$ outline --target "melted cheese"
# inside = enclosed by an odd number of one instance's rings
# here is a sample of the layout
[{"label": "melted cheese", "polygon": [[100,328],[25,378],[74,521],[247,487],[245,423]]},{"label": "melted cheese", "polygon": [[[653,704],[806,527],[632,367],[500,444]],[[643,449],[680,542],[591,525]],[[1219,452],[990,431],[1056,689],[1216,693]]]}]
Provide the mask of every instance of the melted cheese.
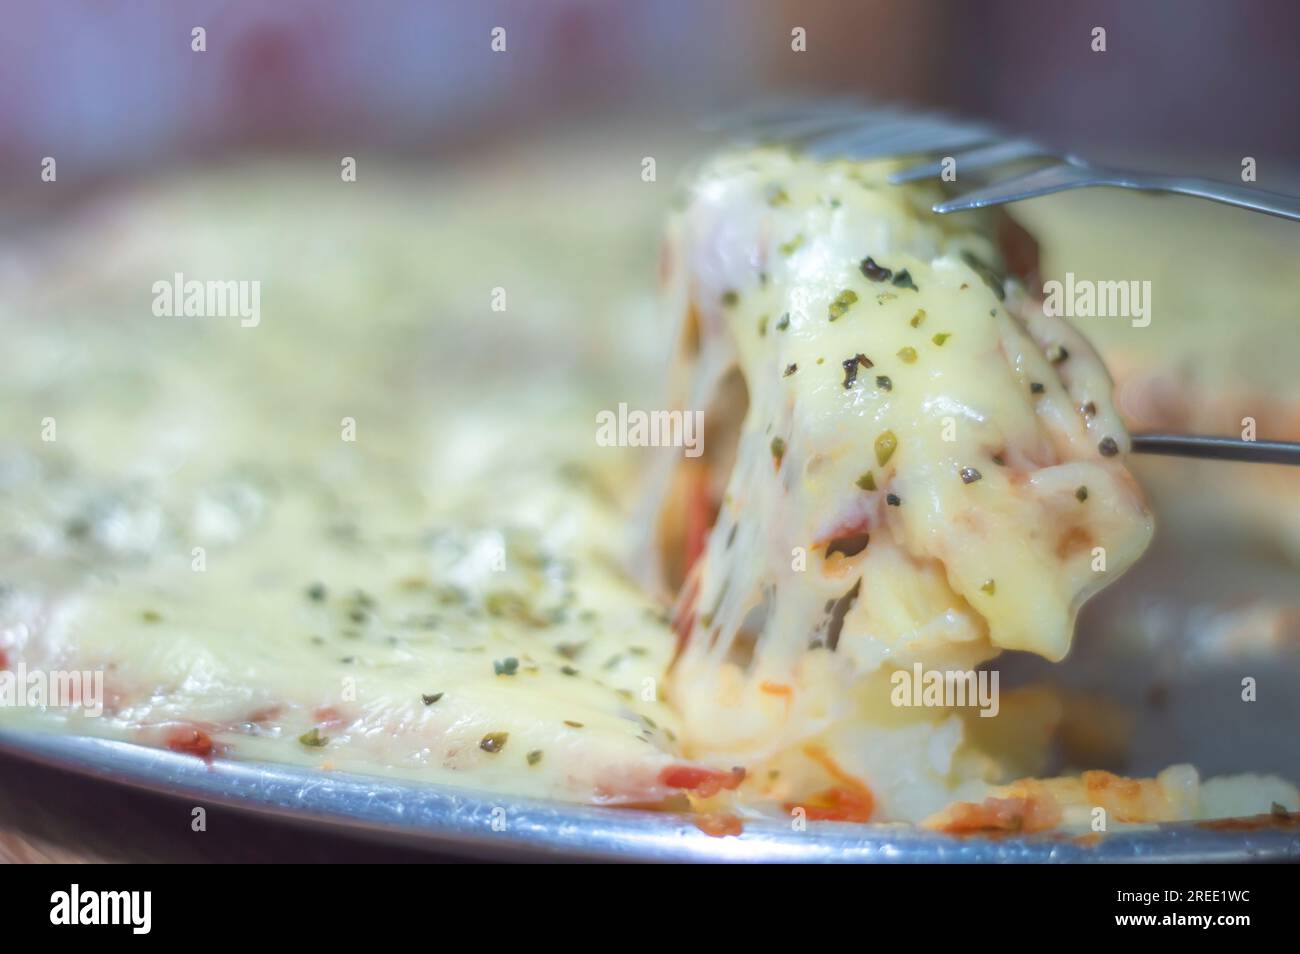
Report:
[{"label": "melted cheese", "polygon": [[[973,666],[1009,646],[1060,657],[1079,601],[1136,557],[1150,527],[1120,463],[1127,441],[1109,406],[1107,380],[1085,343],[993,293],[962,253],[995,267],[998,254],[982,232],[924,214],[925,190],[884,187],[882,166],[813,164],[771,152],[726,158],[709,167],[674,226],[667,264],[675,311],[701,332],[686,384],[690,407],[707,407],[739,366],[749,387],[739,446],[707,435],[721,511],[693,580],[695,622],[680,658],[664,606],[629,581],[624,559],[651,523],[635,507],[646,455],[593,442],[595,414],[624,402],[655,407],[663,332],[644,293],[660,211],[640,180],[579,162],[599,151],[577,142],[570,153],[530,162],[526,186],[502,190],[510,166],[450,174],[436,188],[391,169],[373,175],[363,203],[322,191],[298,170],[264,167],[164,184],[95,207],[33,246],[0,245],[7,370],[0,387],[0,666],[104,670],[109,699],[99,720],[64,710],[0,709],[0,724],[104,735],[235,758],[254,758],[589,802],[657,802],[684,788],[701,795],[735,784],[734,764],[750,770],[738,798],[747,811],[814,802],[832,784],[855,818],[922,821],[957,800],[1033,798],[1008,780],[1040,772],[1064,706],[1047,691],[1003,691],[1001,719],[889,705],[889,672],[915,659],[929,666]],[[263,321],[159,319],[148,313],[148,286],[178,271],[201,279],[262,278]],[[1157,814],[1296,804],[1286,783],[1255,779],[1206,784],[1200,805],[1151,798]],[[858,265],[867,254],[917,287],[867,280]],[[846,530],[871,534],[860,554],[827,557]],[[1081,782],[1042,783],[1069,815]],[[831,652],[829,610],[856,585]],[[1107,547],[1107,572],[1095,574],[1080,542]],[[861,353],[872,362],[846,390],[843,361]],[[829,305],[847,289],[858,298],[832,323]],[[898,441],[885,465],[874,458],[883,430]],[[506,285],[508,312],[489,311],[489,290]],[[1061,343],[1071,359],[1054,368],[1044,356]],[[1102,437],[1115,439],[1119,457],[1097,454]],[[45,418],[57,421],[57,441],[40,439]],[[356,422],[356,441],[340,438],[343,418]]]},{"label": "melted cheese", "polygon": [[[3,303],[8,367],[0,409],[0,668],[104,670],[107,705],[102,718],[83,718],[75,711],[0,707],[0,724],[33,724],[115,737],[224,755],[462,784],[484,789],[592,802],[654,801],[671,794],[660,773],[677,763],[676,714],[657,697],[674,642],[662,607],[635,589],[618,565],[636,451],[593,444],[594,413],[657,385],[632,359],[640,345],[586,314],[638,319],[643,305],[625,295],[630,264],[610,253],[599,218],[568,235],[585,249],[565,272],[549,262],[512,272],[511,309],[504,317],[487,309],[499,255],[527,263],[555,202],[512,204],[508,234],[484,236],[482,190],[475,175],[420,201],[441,208],[436,228],[409,205],[426,187],[394,170],[363,207],[330,205],[298,175],[264,170],[160,186],[121,205],[95,207],[36,254],[8,245],[1,250],[16,280]],[[237,319],[156,318],[148,308],[150,282],[178,271],[200,278],[263,277],[261,325],[242,329]],[[55,293],[74,272],[93,292],[95,306]],[[41,440],[46,416],[58,422],[55,441]],[[611,277],[607,284],[582,281],[590,267]],[[282,240],[281,222],[293,221],[298,243]],[[247,198],[265,191],[277,196],[272,208]]]},{"label": "melted cheese", "polygon": [[684,714],[691,750],[734,758],[775,753],[817,733],[842,713],[866,676],[888,667],[970,668],[1009,648],[1057,659],[1066,653],[1079,603],[1134,562],[1150,540],[1151,521],[1140,492],[1122,464],[1128,437],[1111,404],[1109,379],[1089,345],[1064,323],[1037,314],[1019,290],[989,277],[999,254],[979,233],[954,232],[918,210],[927,194],[886,184],[887,165],[825,164],[775,151],[724,157],[705,170],[670,240],[677,305],[699,328],[698,395],[734,363],[745,375],[749,405],[719,516],[691,586],[690,629],[675,670],[673,699]]}]

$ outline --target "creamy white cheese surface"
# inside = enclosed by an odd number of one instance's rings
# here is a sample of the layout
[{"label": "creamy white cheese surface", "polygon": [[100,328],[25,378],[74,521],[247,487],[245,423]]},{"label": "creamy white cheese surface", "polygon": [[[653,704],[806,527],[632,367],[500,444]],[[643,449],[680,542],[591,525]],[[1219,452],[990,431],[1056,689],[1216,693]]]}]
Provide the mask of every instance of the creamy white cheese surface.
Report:
[{"label": "creamy white cheese surface", "polygon": [[1096,354],[1066,322],[1047,318],[1001,277],[1000,252],[977,230],[963,231],[918,210],[928,193],[888,185],[886,164],[826,163],[770,151],[723,157],[704,171],[674,232],[671,252],[679,308],[699,330],[698,366],[705,379],[738,365],[747,384],[748,409],[718,520],[698,569],[685,652],[677,663],[674,702],[685,712],[692,742],[733,759],[752,751],[770,754],[817,734],[863,687],[862,677],[885,668],[971,669],[1005,649],[1027,650],[1057,661],[1067,653],[1079,603],[1133,563],[1150,539],[1152,523],[1140,490],[1122,465],[1129,439],[1110,402],[1110,382]]},{"label": "creamy white cheese surface", "polygon": [[[3,724],[46,724],[217,756],[266,759],[585,801],[653,801],[671,793],[658,776],[676,761],[675,714],[659,700],[673,641],[662,607],[637,591],[620,566],[638,451],[594,442],[596,412],[655,392],[655,371],[640,368],[642,315],[650,310],[623,244],[612,254],[605,230],[639,221],[652,256],[659,224],[638,195],[608,183],[609,214],[547,241],[553,255],[537,256],[557,196],[494,210],[470,172],[440,187],[396,168],[362,201],[316,189],[294,171],[269,168],[195,178],[85,209],[73,227],[2,249],[12,283],[3,301],[8,373],[0,403],[0,653],[38,671],[97,670],[105,673],[105,714],[96,720],[60,709],[0,708]],[[238,317],[155,316],[152,283],[180,272],[197,280],[261,280],[261,322],[242,328]],[[505,310],[493,310],[494,289],[503,288]]]},{"label": "creamy white cheese surface", "polygon": [[[890,674],[909,665],[977,667],[1008,647],[1058,659],[1068,647],[1077,604],[1140,554],[1150,523],[1123,468],[1126,434],[1109,406],[1106,372],[1069,328],[1034,318],[1013,286],[996,295],[998,252],[980,220],[938,220],[924,212],[926,190],[885,187],[882,166],[815,165],[775,152],[726,157],[707,167],[672,228],[664,262],[670,314],[689,330],[687,407],[745,419],[704,432],[710,499],[691,498],[709,547],[692,575],[691,626],[672,629],[669,603],[632,582],[651,557],[634,545],[654,535],[643,497],[654,452],[597,441],[598,414],[660,407],[672,329],[652,300],[665,199],[579,143],[568,151],[461,171],[373,170],[363,188],[328,189],[296,167],[252,166],[162,183],[88,206],[48,232],[0,243],[7,373],[0,387],[0,664],[104,672],[105,714],[96,720],[62,708],[0,707],[0,724],[108,735],[214,758],[260,759],[584,802],[663,804],[687,791],[697,807],[879,821],[923,821],[957,800],[1023,796],[997,787],[1042,771],[1067,704],[1048,691],[1004,690],[998,719],[944,707],[900,708],[889,703]],[[1294,790],[1277,780],[1216,783],[1198,803],[1195,772],[1185,767],[1138,787],[1143,818],[1178,817],[1271,798],[1294,807]],[[180,273],[199,280],[261,281],[261,321],[154,316],[152,285]],[[1076,811],[1111,777],[1044,788]],[[739,367],[748,395],[716,400],[719,381]]]}]

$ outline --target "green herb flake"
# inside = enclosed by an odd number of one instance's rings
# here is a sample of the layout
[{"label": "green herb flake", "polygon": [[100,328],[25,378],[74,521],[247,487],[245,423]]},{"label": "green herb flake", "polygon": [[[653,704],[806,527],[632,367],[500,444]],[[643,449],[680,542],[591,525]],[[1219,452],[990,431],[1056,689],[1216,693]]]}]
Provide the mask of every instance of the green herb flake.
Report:
[{"label": "green herb flake", "polygon": [[543,750],[533,750],[527,753],[526,757],[528,765],[533,766],[537,765],[543,758]]},{"label": "green herb flake", "polygon": [[1039,382],[1030,382],[1030,390],[1032,394],[1042,394],[1045,390],[1045,385]]},{"label": "green herb flake", "polygon": [[497,753],[503,749],[508,739],[508,732],[494,732],[486,735],[482,738],[479,744],[479,748],[484,751],[493,754]]},{"label": "green herb flake", "polygon": [[740,298],[739,293],[734,290],[728,290],[722,293],[721,300],[722,304],[728,308],[735,307],[739,302]]},{"label": "green herb flake", "polygon": [[426,694],[422,694],[421,697],[424,705],[429,706],[435,704],[444,696],[444,692],[436,692],[438,693]]},{"label": "green herb flake", "polygon": [[443,605],[463,605],[469,600],[469,594],[463,589],[457,586],[451,585],[446,585],[438,588],[436,594],[436,598],[439,603]]},{"label": "green herb flake", "polygon": [[781,331],[788,329],[790,322],[790,316],[788,312],[781,315],[776,324],[776,330]]},{"label": "green herb flake", "polygon": [[881,375],[876,378],[877,387],[885,391],[892,391],[892,380],[887,376]]},{"label": "green herb flake", "polygon": [[796,373],[798,369],[797,363],[790,363],[785,369],[783,373],[783,377],[788,377]]},{"label": "green herb flake", "polygon": [[514,657],[508,657],[502,660],[495,660],[493,663],[494,674],[498,676],[515,676],[519,667],[518,659]]},{"label": "green herb flake", "polygon": [[765,190],[765,197],[768,205],[772,207],[777,207],[788,204],[789,200],[788,194],[780,184],[774,183],[768,185]]},{"label": "green herb flake", "polygon": [[1109,457],[1116,456],[1119,452],[1119,448],[1117,443],[1113,438],[1108,436],[1102,439],[1098,445],[1098,449],[1102,456]]},{"label": "green herb flake", "polygon": [[801,247],[804,241],[803,233],[799,233],[789,240],[779,245],[778,249],[781,255],[787,257],[791,255]]},{"label": "green herb flake", "polygon": [[898,439],[891,429],[879,435],[874,442],[876,457],[879,465],[884,466],[891,458],[897,449]]},{"label": "green herb flake", "polygon": [[890,506],[896,507],[901,505],[901,499],[897,494],[891,493],[886,494],[886,503]]},{"label": "green herb flake", "polygon": [[923,309],[918,309],[908,322],[914,328],[918,328],[924,321],[926,317],[926,311]]},{"label": "green herb flake", "polygon": [[322,602],[326,599],[327,593],[325,586],[321,583],[317,582],[312,584],[307,588],[306,592],[307,598],[314,602]]},{"label": "green herb flake", "polygon": [[951,337],[951,333],[936,333],[932,338],[933,343],[937,346],[943,346],[947,340]]},{"label": "green herb flake", "polygon": [[155,610],[147,609],[141,613],[141,617],[144,623],[154,624],[162,621],[162,615]]},{"label": "green herb flake", "polygon": [[907,269],[903,269],[893,277],[892,284],[896,287],[919,291]]},{"label": "green herb flake", "polygon": [[303,746],[316,748],[325,746],[329,742],[329,738],[321,735],[318,727],[314,727],[299,737],[298,740]]},{"label": "green herb flake", "polygon": [[914,347],[909,346],[905,346],[897,352],[897,357],[907,364],[912,364],[916,362],[917,358],[917,353]]},{"label": "green herb flake", "polygon": [[1075,494],[1076,499],[1081,503],[1086,501],[1089,495],[1087,487],[1082,485],[1076,489]]},{"label": "green herb flake", "polygon": [[764,315],[759,318],[757,327],[759,336],[761,337],[765,337],[767,332],[767,328],[770,316]]},{"label": "green herb flake", "polygon": [[778,436],[773,438],[771,443],[770,448],[776,467],[779,468],[786,451],[786,442]]},{"label": "green herb flake", "polygon": [[996,590],[996,585],[995,580],[989,579],[984,582],[980,588],[982,591],[991,596],[995,594]]},{"label": "green herb flake", "polygon": [[844,289],[839,294],[829,306],[829,317],[832,322],[843,316],[853,304],[857,302],[858,296],[855,292],[849,289]]},{"label": "green herb flake", "polygon": [[572,720],[564,720],[564,725],[573,728],[584,728],[584,723]]},{"label": "green herb flake", "polygon": [[873,472],[869,471],[859,477],[855,482],[856,486],[865,491],[877,491],[877,486],[875,481]]},{"label": "green herb flake", "polygon": [[503,589],[499,589],[486,594],[484,598],[484,608],[491,617],[498,618],[505,618],[518,620],[532,624],[538,623],[538,619],[533,613],[528,601],[518,593]]},{"label": "green herb flake", "polygon": [[1069,351],[1063,346],[1058,344],[1050,347],[1047,352],[1047,356],[1050,362],[1055,365],[1059,365],[1069,358]]}]

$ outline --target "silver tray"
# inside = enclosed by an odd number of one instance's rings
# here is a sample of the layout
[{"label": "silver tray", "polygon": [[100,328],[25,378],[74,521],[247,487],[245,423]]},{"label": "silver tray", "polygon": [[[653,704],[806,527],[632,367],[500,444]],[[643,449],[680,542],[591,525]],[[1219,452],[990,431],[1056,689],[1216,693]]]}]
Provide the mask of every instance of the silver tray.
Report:
[{"label": "silver tray", "polygon": [[688,818],[664,813],[580,806],[557,802],[499,796],[450,787],[260,763],[217,760],[210,764],[189,756],[117,741],[33,732],[0,731],[0,751],[105,781],[169,796],[196,800],[286,822],[340,830],[371,840],[479,859],[692,862],[906,862],[984,863],[1031,862],[1190,862],[1300,861],[1300,827],[1226,830],[1185,822],[1111,833],[1094,842],[1057,835],[987,838],[955,837],[898,826],[812,823],[802,833],[771,820],[749,820],[739,838],[704,835]]}]

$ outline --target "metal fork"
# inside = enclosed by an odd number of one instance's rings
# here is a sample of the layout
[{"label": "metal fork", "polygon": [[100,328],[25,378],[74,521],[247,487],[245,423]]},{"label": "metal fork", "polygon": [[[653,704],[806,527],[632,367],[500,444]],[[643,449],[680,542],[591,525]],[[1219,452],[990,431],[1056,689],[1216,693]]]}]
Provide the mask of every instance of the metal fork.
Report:
[{"label": "metal fork", "polygon": [[[1062,154],[1035,140],[1005,135],[992,125],[954,119],[940,113],[910,113],[895,107],[869,107],[841,99],[812,105],[797,100],[744,112],[712,125],[714,129],[748,133],[755,141],[797,143],[812,156],[861,160],[894,156],[946,153],[959,173],[1034,159],[1050,160],[1050,166],[1008,178],[934,204],[933,212],[943,214],[1010,203],[1078,188],[1103,186],[1192,196],[1300,222],[1300,198],[1201,178],[1134,171],[1092,164],[1073,154]],[[895,184],[939,177],[945,165],[943,160],[916,163],[890,176]]]},{"label": "metal fork", "polygon": [[[816,102],[794,99],[734,113],[705,127],[754,143],[797,145],[813,157],[862,160],[901,156],[944,155],[944,159],[922,161],[891,174],[890,181],[897,184],[939,177],[950,159],[958,171],[984,170],[1014,162],[1045,159],[1050,165],[978,188],[932,205],[933,212],[943,214],[1006,204],[1078,188],[1105,186],[1192,196],[1300,222],[1300,198],[1200,178],[1131,171],[1091,164],[1076,156],[1058,152],[1032,139],[1007,136],[989,124],[956,120],[939,113],[913,113],[894,107],[868,106],[846,99]],[[1150,433],[1133,435],[1133,450],[1137,453],[1300,466],[1300,443],[1240,440],[1214,436]]]}]

